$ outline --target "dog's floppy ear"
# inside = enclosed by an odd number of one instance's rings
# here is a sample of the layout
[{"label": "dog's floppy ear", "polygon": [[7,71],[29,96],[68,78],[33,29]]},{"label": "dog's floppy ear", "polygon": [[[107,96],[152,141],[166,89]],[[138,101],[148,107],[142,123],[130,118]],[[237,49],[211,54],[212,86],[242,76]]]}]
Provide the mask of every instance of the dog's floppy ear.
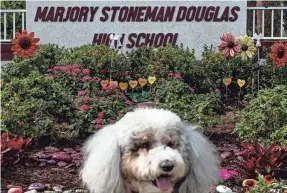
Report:
[{"label": "dog's floppy ear", "polygon": [[181,126],[181,130],[183,138],[187,139],[186,144],[188,147],[189,158],[190,164],[190,169],[188,174],[186,178],[179,188],[179,193],[188,193],[192,192],[201,193],[205,193],[209,192],[209,188],[213,185],[217,183],[218,179],[218,170],[219,162],[217,158],[217,154],[213,144],[208,141],[198,129],[198,127],[194,127],[184,122]]},{"label": "dog's floppy ear", "polygon": [[91,193],[120,193],[124,192],[123,181],[121,176],[120,163],[120,149],[117,142],[117,137],[115,133],[116,128],[112,125],[103,128],[95,134],[88,140],[84,146],[83,150],[84,158],[84,164],[80,174],[82,179],[83,183],[87,186]]}]

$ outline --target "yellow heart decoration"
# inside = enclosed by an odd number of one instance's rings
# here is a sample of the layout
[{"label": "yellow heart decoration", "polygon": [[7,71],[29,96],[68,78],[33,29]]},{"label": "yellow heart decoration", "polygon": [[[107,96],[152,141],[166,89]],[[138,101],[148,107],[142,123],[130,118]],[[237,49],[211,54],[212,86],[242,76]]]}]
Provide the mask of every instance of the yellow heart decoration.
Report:
[{"label": "yellow heart decoration", "polygon": [[147,79],[139,78],[138,81],[139,83],[142,87],[146,85],[147,83]]},{"label": "yellow heart decoration", "polygon": [[228,84],[229,86],[232,81],[232,78],[225,78],[223,81],[224,84],[227,88]]},{"label": "yellow heart decoration", "polygon": [[138,82],[137,80],[131,80],[130,79],[129,84],[133,89],[137,86]]},{"label": "yellow heart decoration", "polygon": [[121,83],[120,81],[119,86],[122,91],[127,89],[128,85],[126,83],[122,82]]},{"label": "yellow heart decoration", "polygon": [[110,83],[110,85],[113,84],[117,87],[118,86],[118,82],[116,81],[110,81],[109,85]]},{"label": "yellow heart decoration", "polygon": [[148,79],[148,81],[151,85],[156,81],[156,77],[154,76],[150,76]]},{"label": "yellow heart decoration", "polygon": [[246,83],[245,80],[238,79],[237,82],[240,87],[243,87],[245,84]]},{"label": "yellow heart decoration", "polygon": [[102,80],[101,82],[101,86],[105,88],[109,83],[109,80]]}]

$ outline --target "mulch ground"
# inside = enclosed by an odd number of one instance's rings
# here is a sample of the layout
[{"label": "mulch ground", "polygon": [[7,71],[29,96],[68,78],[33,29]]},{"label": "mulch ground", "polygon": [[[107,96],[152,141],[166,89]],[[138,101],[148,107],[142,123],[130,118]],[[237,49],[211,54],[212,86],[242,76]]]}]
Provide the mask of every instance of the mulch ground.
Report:
[{"label": "mulch ground", "polygon": [[[27,158],[32,154],[36,152],[43,151],[43,146],[42,148],[39,143],[38,145],[34,146],[31,151],[26,153],[25,159],[23,159],[19,162],[15,164],[11,164],[12,166],[1,168],[1,176],[2,174],[1,183],[1,192],[7,192],[7,186],[12,184],[17,186],[21,186],[23,190],[27,190],[28,186],[32,183],[39,182],[44,184],[48,184],[52,186],[63,186],[63,190],[69,190],[78,189],[82,188],[81,183],[79,179],[79,166],[65,167],[60,167],[57,165],[49,166],[51,165],[40,166],[39,163],[36,163]],[[219,149],[223,147],[226,148],[231,148],[233,149],[239,146],[239,141],[234,133],[233,112],[227,112],[223,117],[218,127],[207,128],[205,131],[205,134]],[[233,169],[239,171],[240,175],[244,176],[244,170],[235,164],[231,161],[223,161],[222,166],[229,169]],[[58,148],[62,149],[68,145],[67,141],[59,145],[58,143]]]}]

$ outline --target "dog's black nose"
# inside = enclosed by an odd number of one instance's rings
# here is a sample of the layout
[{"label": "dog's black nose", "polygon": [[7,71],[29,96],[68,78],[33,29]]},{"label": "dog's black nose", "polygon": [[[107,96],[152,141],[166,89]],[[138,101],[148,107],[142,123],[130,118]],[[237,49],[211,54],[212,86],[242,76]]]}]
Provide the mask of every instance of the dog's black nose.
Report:
[{"label": "dog's black nose", "polygon": [[163,171],[168,172],[172,171],[174,167],[174,163],[173,162],[169,160],[166,160],[161,163],[161,167]]}]

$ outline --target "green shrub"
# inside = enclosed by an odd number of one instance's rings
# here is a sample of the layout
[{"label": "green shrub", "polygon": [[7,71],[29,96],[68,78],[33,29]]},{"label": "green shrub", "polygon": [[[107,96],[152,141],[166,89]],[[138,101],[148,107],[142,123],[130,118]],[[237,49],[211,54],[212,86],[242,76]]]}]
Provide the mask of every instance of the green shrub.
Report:
[{"label": "green shrub", "polygon": [[251,141],[257,140],[264,144],[270,144],[279,142],[286,145],[287,141],[286,137],[287,113],[287,85],[279,85],[273,89],[269,89],[261,90],[256,98],[250,101],[249,105],[244,109],[236,113],[236,118],[235,116],[236,124],[236,130],[239,136],[244,139]]},{"label": "green shrub", "polygon": [[220,101],[220,95],[214,92],[207,94],[197,94],[190,91],[190,87],[187,84],[180,80],[172,79],[167,80],[161,79],[157,84],[153,92],[154,92],[153,96],[157,99],[157,107],[168,109],[176,113],[183,119],[191,122],[192,123],[201,125],[202,126],[213,125],[219,121],[212,117],[214,115],[218,112],[219,109],[223,109],[222,104]]}]

